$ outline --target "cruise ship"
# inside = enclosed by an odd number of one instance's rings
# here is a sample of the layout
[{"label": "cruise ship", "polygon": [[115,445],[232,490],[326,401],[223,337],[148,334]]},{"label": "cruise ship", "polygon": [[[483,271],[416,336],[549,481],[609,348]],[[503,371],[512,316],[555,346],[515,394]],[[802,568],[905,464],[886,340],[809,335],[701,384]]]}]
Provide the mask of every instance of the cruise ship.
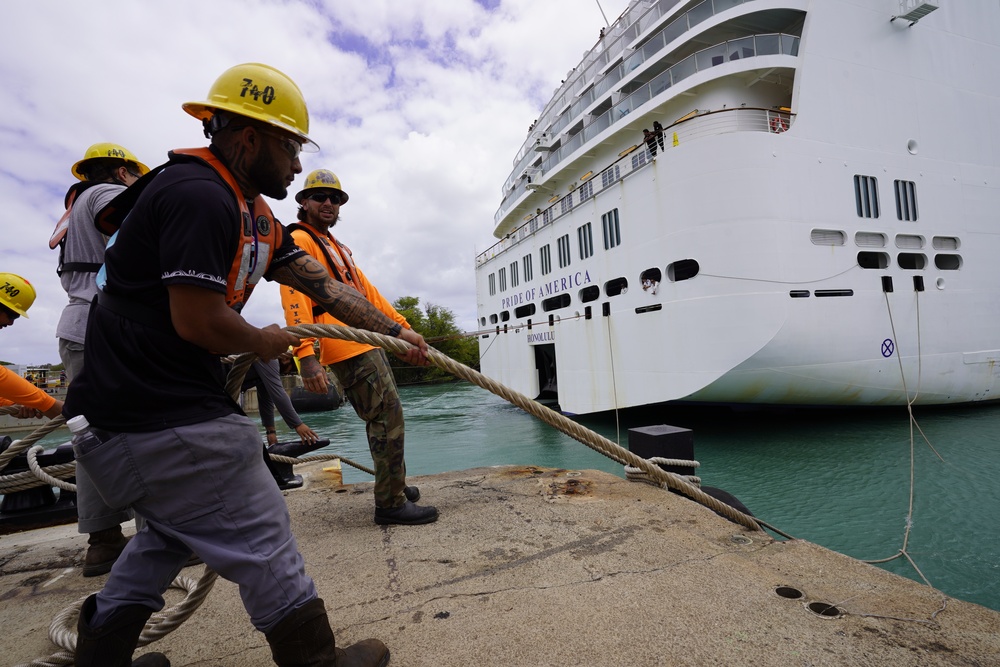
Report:
[{"label": "cruise ship", "polygon": [[1000,3],[990,0],[638,0],[610,25],[558,87],[516,153],[493,224],[496,243],[475,258],[482,372],[504,385],[575,415],[667,402],[812,406],[879,406],[959,404],[997,400],[1000,366]]}]

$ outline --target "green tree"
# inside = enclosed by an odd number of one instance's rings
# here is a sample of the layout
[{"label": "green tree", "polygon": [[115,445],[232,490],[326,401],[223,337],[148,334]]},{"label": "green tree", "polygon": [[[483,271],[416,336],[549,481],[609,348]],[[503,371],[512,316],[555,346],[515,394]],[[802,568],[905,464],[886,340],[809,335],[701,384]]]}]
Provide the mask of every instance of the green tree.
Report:
[{"label": "green tree", "polygon": [[[392,305],[399,313],[405,317],[413,329],[425,337],[428,343],[443,354],[463,364],[479,370],[478,342],[475,337],[466,336],[455,324],[455,316],[449,309],[430,303],[421,310],[418,297],[404,296],[397,299]],[[410,384],[426,382],[442,382],[454,379],[450,373],[435,366],[417,367],[397,361],[391,365],[397,384]]]}]

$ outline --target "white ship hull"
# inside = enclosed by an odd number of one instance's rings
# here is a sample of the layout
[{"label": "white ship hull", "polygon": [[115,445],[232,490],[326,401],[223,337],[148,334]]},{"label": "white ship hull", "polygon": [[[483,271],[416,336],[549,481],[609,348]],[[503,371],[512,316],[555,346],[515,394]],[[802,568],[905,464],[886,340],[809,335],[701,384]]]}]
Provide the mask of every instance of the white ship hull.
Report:
[{"label": "white ship hull", "polygon": [[[902,10],[897,2],[717,0],[713,13],[647,56],[611,87],[611,121],[575,140],[563,131],[560,154],[523,149],[524,178],[514,172],[497,218],[498,245],[476,259],[483,373],[531,397],[553,394],[564,412],[585,413],[670,401],[841,406],[968,403],[995,400],[1000,354],[1000,135],[995,120],[1000,117],[1000,50],[995,32],[1000,16],[997,3],[950,3],[914,24],[889,18]],[[631,42],[640,54],[656,32],[702,7],[700,3],[666,1]],[[641,92],[648,82],[648,98],[616,118],[614,87]],[[655,119],[667,129],[655,160],[640,138]],[[618,32],[643,23],[641,4],[615,25]],[[677,70],[697,39],[699,46],[695,73]],[[540,131],[559,121],[559,100],[545,109]],[[610,215],[618,220],[619,244],[604,239]],[[658,92],[664,67],[673,62],[672,86]],[[545,247],[551,255],[551,272],[541,273]],[[583,128],[599,116],[582,114]],[[552,142],[553,132],[534,141]]]}]

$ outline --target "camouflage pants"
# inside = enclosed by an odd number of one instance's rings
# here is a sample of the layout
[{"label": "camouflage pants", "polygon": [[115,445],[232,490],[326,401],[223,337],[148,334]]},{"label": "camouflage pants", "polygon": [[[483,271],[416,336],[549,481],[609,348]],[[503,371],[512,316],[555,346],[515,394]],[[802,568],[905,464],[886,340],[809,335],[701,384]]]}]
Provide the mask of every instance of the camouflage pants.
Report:
[{"label": "camouflage pants", "polygon": [[331,369],[337,377],[358,416],[366,422],[366,431],[375,469],[375,505],[379,508],[389,508],[401,506],[405,502],[404,421],[402,407],[392,373],[384,350],[379,348],[331,365]]}]

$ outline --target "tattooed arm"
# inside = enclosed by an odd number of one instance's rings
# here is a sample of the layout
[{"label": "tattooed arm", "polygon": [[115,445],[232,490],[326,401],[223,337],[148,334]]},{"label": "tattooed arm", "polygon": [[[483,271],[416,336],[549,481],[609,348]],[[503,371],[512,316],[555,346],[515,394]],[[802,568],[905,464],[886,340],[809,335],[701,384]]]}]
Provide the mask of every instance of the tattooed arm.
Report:
[{"label": "tattooed arm", "polygon": [[416,347],[412,363],[425,366],[427,346],[422,336],[410,329],[406,329],[377,309],[356,290],[332,279],[322,265],[311,256],[304,255],[273,271],[270,278],[304,293],[333,316],[351,326],[400,338]]}]

